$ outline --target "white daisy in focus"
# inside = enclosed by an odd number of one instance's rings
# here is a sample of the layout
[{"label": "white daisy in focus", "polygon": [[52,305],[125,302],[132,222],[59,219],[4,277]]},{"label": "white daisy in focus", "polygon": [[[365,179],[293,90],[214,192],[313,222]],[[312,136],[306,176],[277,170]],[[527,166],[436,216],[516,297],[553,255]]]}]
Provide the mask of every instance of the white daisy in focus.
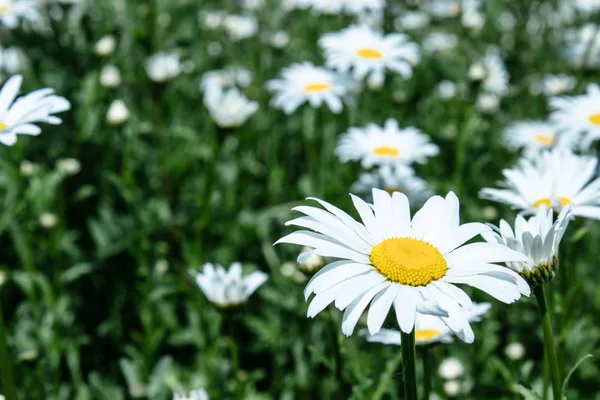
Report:
[{"label": "white daisy in focus", "polygon": [[316,108],[326,104],[333,113],[341,113],[343,106],[341,98],[347,95],[354,89],[354,85],[345,77],[339,74],[314,65],[308,62],[293,64],[282,71],[280,79],[269,80],[266,84],[267,90],[275,93],[271,102],[272,106],[282,109],[287,114],[292,114],[301,104],[308,102],[312,108]]},{"label": "white daisy in focus", "polygon": [[182,393],[174,393],[173,396],[173,400],[209,400],[209,397],[207,392],[203,389],[195,389],[188,394]]},{"label": "white daisy in focus", "polygon": [[432,196],[411,219],[409,201],[404,194],[396,192],[391,195],[382,190],[373,189],[373,205],[351,195],[363,223],[358,222],[338,208],[324,201],[315,198],[326,210],[307,206],[300,206],[293,209],[307,215],[287,222],[287,224],[309,229],[294,232],[275,242],[314,247],[312,251],[299,255],[299,262],[313,254],[340,259],[329,264],[316,273],[305,288],[305,297],[315,294],[308,308],[308,316],[313,317],[333,302],[338,309],[344,310],[342,329],[345,335],[351,335],[360,317],[368,306],[367,325],[370,334],[378,333],[392,306],[401,330],[407,334],[413,331],[417,312],[439,316],[452,332],[466,342],[473,342],[474,335],[462,307],[471,308],[471,299],[454,284],[466,284],[477,288],[506,303],[511,303],[530,292],[526,283],[516,272],[495,263],[527,260],[525,256],[502,245],[487,243],[465,243],[490,228],[480,223],[459,224],[459,200],[451,191],[446,197]]},{"label": "white daisy in focus", "polygon": [[356,79],[361,80],[367,76],[372,86],[381,86],[385,79],[385,70],[390,70],[399,74],[405,78],[412,76],[412,68],[419,60],[419,52],[416,44],[408,40],[408,36],[398,33],[384,35],[364,26],[353,25],[338,32],[325,34],[319,40],[319,45],[324,51],[327,66],[345,73],[351,71]]},{"label": "white daisy in focus", "polygon": [[539,121],[521,121],[513,124],[506,128],[503,133],[503,139],[507,147],[514,150],[525,149],[526,157],[540,150],[555,148],[563,148],[574,149],[576,145],[576,138],[568,135],[559,135],[555,125],[547,122]]},{"label": "white daisy in focus", "polygon": [[250,101],[236,88],[228,89],[224,91],[220,88],[216,87],[212,87],[205,92],[204,103],[208,109],[212,118],[219,127],[224,128],[231,128],[238,127],[244,124],[250,116],[258,110],[258,103],[254,101]]},{"label": "white daisy in focus", "polygon": [[398,121],[389,118],[382,127],[372,123],[363,128],[351,127],[340,139],[335,151],[341,162],[356,161],[361,161],[361,165],[366,169],[376,165],[392,165],[396,166],[409,165],[415,162],[422,164],[430,157],[439,154],[439,147],[430,142],[429,136],[414,127],[400,129]]},{"label": "white daisy in focus", "polygon": [[598,34],[600,26],[596,24],[589,23],[575,31],[567,32],[566,37],[567,46],[564,51],[567,60],[572,67],[577,68],[594,68],[600,66],[600,34]]},{"label": "white daisy in focus", "polygon": [[503,244],[527,256],[528,260],[524,262],[511,262],[506,265],[521,275],[533,288],[547,282],[553,278],[558,267],[558,253],[559,245],[571,218],[572,206],[568,204],[560,213],[555,221],[553,221],[554,215],[553,208],[539,207],[535,215],[527,220],[519,214],[515,219],[514,231],[507,221],[501,220],[498,228],[493,225],[494,231],[485,232],[481,235],[489,242]]},{"label": "white daisy in focus", "polygon": [[552,110],[550,119],[560,131],[566,134],[581,137],[580,148],[587,150],[593,141],[600,139],[600,86],[597,84],[590,84],[587,88],[587,93],[582,95],[554,97],[550,99],[550,106]]},{"label": "white daisy in focus", "polygon": [[179,75],[181,71],[181,68],[179,56],[174,53],[160,52],[151,56],[146,62],[145,66],[147,74],[152,81],[160,83],[165,82]]},{"label": "white daisy in focus", "polygon": [[311,6],[315,11],[326,14],[339,14],[343,13],[351,15],[362,16],[369,13],[381,13],[385,5],[385,0],[319,0],[317,1],[311,1]]},{"label": "white daisy in focus", "polygon": [[530,88],[530,92],[535,95],[543,94],[547,96],[554,96],[563,94],[575,88],[577,81],[574,77],[563,74],[554,75],[552,74],[547,74],[539,81],[533,82]]},{"label": "white daisy in focus", "polygon": [[529,214],[535,213],[538,208],[544,206],[559,212],[566,206],[571,204],[573,208],[572,215],[587,218],[600,219],[600,178],[595,177],[598,160],[594,157],[577,155],[566,149],[557,148],[550,151],[540,151],[532,159],[522,158],[515,168],[502,170],[506,180],[500,184],[505,187],[501,189],[485,188],[480,193],[481,198],[508,204]]},{"label": "white daisy in focus", "polygon": [[39,7],[37,0],[0,0],[0,24],[10,29],[17,28],[20,18],[31,22],[35,22],[39,21],[41,17]]},{"label": "white daisy in focus", "polygon": [[258,24],[257,20],[253,16],[245,15],[229,15],[225,17],[224,24],[225,29],[229,36],[231,40],[237,41],[253,37],[258,31]]},{"label": "white daisy in focus", "polygon": [[21,75],[16,75],[7,80],[0,91],[0,143],[10,146],[17,142],[17,134],[31,135],[35,136],[41,134],[41,129],[36,124],[40,122],[56,125],[62,123],[62,119],[52,114],[63,112],[70,109],[70,103],[65,98],[54,95],[53,89],[48,88],[36,90],[24,96],[16,98],[21,86],[23,79]]},{"label": "white daisy in focus", "polygon": [[370,195],[373,189],[381,189],[385,190],[389,193],[398,192],[404,193],[412,204],[423,204],[433,193],[426,181],[416,176],[411,168],[394,167],[389,165],[378,168],[375,172],[362,172],[358,181],[353,184],[352,191],[357,193]]},{"label": "white daisy in focus", "polygon": [[268,275],[260,271],[255,271],[243,277],[241,263],[237,262],[231,265],[228,271],[218,264],[214,265],[210,263],[204,264],[201,273],[190,269],[190,273],[195,279],[197,284],[207,298],[219,307],[224,308],[235,307],[245,303],[250,296],[262,285],[268,280]]},{"label": "white daisy in focus", "polygon": [[[449,343],[453,341],[453,336],[452,332],[443,321],[440,317],[436,316],[417,313],[415,320],[415,345],[426,345],[434,343]],[[361,330],[361,334],[365,334],[367,342],[373,342],[391,345],[401,345],[401,332],[394,329],[382,329],[374,335],[368,334],[368,330]],[[491,307],[491,303],[473,303],[472,308],[465,311],[469,322],[479,322],[484,314],[488,312]]]}]

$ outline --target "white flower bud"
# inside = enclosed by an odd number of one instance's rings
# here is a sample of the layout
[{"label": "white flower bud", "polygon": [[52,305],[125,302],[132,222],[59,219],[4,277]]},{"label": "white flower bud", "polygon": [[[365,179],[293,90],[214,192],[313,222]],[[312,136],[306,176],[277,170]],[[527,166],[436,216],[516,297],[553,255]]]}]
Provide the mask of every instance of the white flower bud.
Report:
[{"label": "white flower bud", "polygon": [[464,368],[461,362],[457,358],[451,357],[442,361],[439,367],[438,372],[440,376],[444,379],[449,380],[454,380],[460,377],[464,374]]},{"label": "white flower bud", "polygon": [[101,69],[100,74],[100,82],[103,87],[114,88],[118,87],[121,83],[121,75],[119,70],[116,66],[112,65],[106,65]]},{"label": "white flower bud", "polygon": [[107,113],[106,118],[109,124],[114,125],[118,125],[122,124],[128,120],[129,116],[129,111],[126,105],[123,100],[118,99],[113,101],[110,105]]},{"label": "white flower bud", "polygon": [[106,56],[112,54],[116,47],[116,41],[113,35],[104,35],[95,45],[95,51],[98,55],[102,56]]},{"label": "white flower bud", "polygon": [[50,229],[57,225],[58,220],[56,216],[54,214],[50,213],[44,213],[39,216],[39,222],[40,224],[43,228]]},{"label": "white flower bud", "polygon": [[25,160],[20,163],[20,172],[22,176],[28,177],[34,175],[39,171],[39,167],[38,165],[27,160]]},{"label": "white flower bud", "polygon": [[444,392],[450,397],[455,397],[459,395],[460,391],[460,384],[458,381],[452,380],[444,383]]},{"label": "white flower bud", "polygon": [[468,73],[468,78],[471,80],[479,80],[483,79],[486,75],[486,71],[484,67],[481,63],[475,63],[470,66]]},{"label": "white flower bud", "polygon": [[59,159],[56,164],[57,169],[69,175],[74,175],[81,171],[81,166],[80,162],[76,159],[72,158],[65,158],[63,159]]},{"label": "white flower bud", "polygon": [[505,353],[508,358],[515,361],[519,360],[523,358],[525,354],[525,349],[524,347],[521,343],[515,342],[508,344],[505,349]]}]

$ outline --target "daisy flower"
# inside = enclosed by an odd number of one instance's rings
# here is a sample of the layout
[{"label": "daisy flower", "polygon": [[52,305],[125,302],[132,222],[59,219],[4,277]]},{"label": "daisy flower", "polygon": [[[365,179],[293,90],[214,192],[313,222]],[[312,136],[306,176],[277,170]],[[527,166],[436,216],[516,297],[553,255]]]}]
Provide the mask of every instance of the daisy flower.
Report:
[{"label": "daisy flower", "polygon": [[503,96],[507,94],[508,90],[509,75],[505,68],[504,63],[497,48],[489,48],[481,61],[481,62],[485,70],[485,77],[483,78],[482,85],[483,90],[489,93],[499,96]]},{"label": "daisy flower", "polygon": [[304,292],[306,298],[316,293],[308,308],[308,316],[312,318],[331,303],[344,312],[342,330],[348,336],[352,334],[359,318],[368,307],[367,326],[371,334],[378,333],[392,306],[401,330],[406,333],[412,332],[415,324],[416,313],[438,315],[449,328],[464,341],[473,342],[474,335],[462,306],[470,309],[471,299],[454,284],[465,284],[481,289],[504,303],[512,303],[523,295],[529,295],[529,286],[516,272],[495,263],[527,260],[525,256],[503,245],[487,243],[464,244],[490,228],[480,223],[459,224],[459,200],[451,191],[446,197],[434,196],[411,218],[408,197],[396,191],[391,195],[382,190],[373,189],[374,204],[369,204],[352,194],[352,199],[363,223],[358,222],[338,208],[324,201],[315,198],[327,211],[315,207],[301,206],[293,209],[306,215],[287,222],[287,224],[309,229],[294,232],[275,242],[311,246],[314,250],[300,254],[299,263],[312,254],[338,259],[317,272],[308,283]]},{"label": "daisy flower", "polygon": [[531,159],[521,159],[516,168],[502,170],[505,178],[502,189],[485,188],[479,193],[482,198],[508,204],[527,213],[535,213],[536,209],[542,206],[551,207],[560,213],[561,209],[570,203],[573,207],[573,215],[588,218],[600,219],[600,178],[595,178],[598,159],[594,157],[577,155],[568,150],[558,148],[551,151],[543,151],[537,154]]},{"label": "daisy flower", "polygon": [[400,167],[412,164],[414,162],[422,164],[430,157],[439,154],[439,149],[437,145],[430,143],[429,137],[418,129],[413,127],[400,129],[398,122],[393,119],[387,119],[383,127],[374,124],[370,124],[362,128],[351,127],[340,139],[335,151],[341,162],[356,161],[360,160],[363,168],[369,168],[375,165],[394,165]]},{"label": "daisy flower", "polygon": [[568,205],[559,213],[557,220],[553,221],[554,211],[544,206],[538,208],[536,215],[527,220],[521,215],[516,216],[514,232],[508,221],[500,220],[499,227],[493,226],[494,231],[481,233],[487,242],[503,244],[526,255],[529,259],[524,262],[510,262],[506,265],[521,275],[533,288],[548,281],[553,278],[558,267],[558,250],[560,242],[569,223],[572,210],[572,206]]},{"label": "daisy flower", "polygon": [[203,389],[197,389],[192,391],[188,394],[182,393],[174,393],[173,396],[173,400],[209,400],[208,393]]},{"label": "daisy flower", "polygon": [[458,36],[450,33],[444,32],[435,32],[435,31],[428,34],[422,42],[422,46],[423,50],[427,53],[443,52],[447,52],[453,49],[457,46],[458,42]]},{"label": "daisy flower", "polygon": [[40,20],[40,15],[38,2],[35,0],[0,0],[0,23],[9,29],[13,29],[17,27],[20,18],[33,22]]},{"label": "daisy flower", "polygon": [[210,263],[204,264],[201,273],[194,270],[190,270],[190,274],[194,277],[198,286],[209,300],[221,308],[226,308],[235,307],[245,303],[250,296],[262,285],[268,280],[268,275],[260,271],[255,271],[248,275],[242,277],[242,267],[240,263],[236,262],[231,265],[227,272],[220,264],[214,265]]},{"label": "daisy flower", "polygon": [[564,51],[567,60],[572,67],[579,68],[594,68],[600,66],[600,36],[598,33],[600,27],[596,24],[589,23],[575,31],[567,32],[567,45]]},{"label": "daisy flower", "polygon": [[308,62],[293,64],[289,67],[283,70],[281,79],[270,80],[265,84],[268,90],[276,93],[271,103],[274,107],[282,109],[287,114],[292,114],[301,104],[308,102],[312,108],[320,107],[324,102],[332,112],[337,113],[341,112],[343,106],[341,98],[350,93],[352,89],[351,83],[341,75],[333,72],[321,67],[318,67]]},{"label": "daisy flower", "polygon": [[418,62],[419,54],[417,45],[409,41],[407,36],[399,33],[384,35],[364,26],[353,25],[338,32],[325,34],[319,40],[319,45],[324,51],[327,66],[343,72],[352,72],[356,79],[361,80],[367,76],[372,86],[381,86],[385,79],[385,71],[389,69],[408,79],[412,74],[412,66]]},{"label": "daisy flower", "polygon": [[48,88],[36,90],[24,96],[15,99],[20,89],[23,78],[19,75],[15,75],[5,83],[0,91],[0,143],[10,146],[17,142],[17,134],[34,135],[40,135],[41,129],[35,124],[40,122],[57,125],[63,122],[60,118],[51,114],[66,111],[70,109],[70,104],[65,98],[54,95],[54,90]]},{"label": "daisy flower", "polygon": [[244,124],[250,116],[258,110],[258,103],[254,101],[250,101],[236,88],[232,88],[224,91],[217,87],[212,87],[205,93],[204,102],[209,111],[211,116],[217,125],[222,128],[231,128],[238,127]]},{"label": "daisy flower", "polygon": [[522,121],[513,124],[504,130],[503,135],[503,139],[507,147],[516,150],[524,148],[526,152],[525,154],[530,156],[531,154],[540,150],[549,149],[556,147],[574,149],[576,140],[572,135],[559,135],[555,125],[547,122],[537,121]]},{"label": "daisy flower", "polygon": [[205,73],[202,78],[200,87],[202,91],[206,91],[213,87],[222,89],[226,89],[238,86],[244,88],[246,88],[252,84],[252,73],[248,68],[236,66],[231,66],[221,70],[213,70]]},{"label": "daisy flower", "polygon": [[596,84],[590,84],[587,88],[587,93],[582,95],[554,97],[550,99],[550,106],[552,110],[550,119],[560,131],[574,136],[583,135],[580,146],[583,149],[588,149],[592,142],[600,138],[600,86]]},{"label": "daisy flower", "polygon": [[[417,313],[415,320],[415,345],[424,345],[436,343],[449,343],[453,341],[453,334],[440,317]],[[401,332],[394,329],[382,329],[377,333],[371,336],[366,329],[360,332],[365,335],[368,342],[374,342],[393,345],[401,345]],[[480,303],[482,304],[473,303],[473,307],[466,312],[467,316],[469,322],[479,322],[482,315],[488,312],[491,307],[491,303]]]},{"label": "daisy flower", "polygon": [[327,14],[339,14],[343,13],[352,15],[361,16],[370,13],[378,13],[382,11],[385,5],[385,0],[311,0],[311,7],[316,11]]},{"label": "daisy flower", "polygon": [[404,12],[394,20],[394,28],[399,31],[402,30],[411,30],[420,29],[425,27],[429,25],[430,21],[429,15],[423,12],[419,11],[407,11]]},{"label": "daisy flower", "polygon": [[416,203],[421,204],[433,194],[426,181],[414,175],[414,171],[409,168],[398,168],[390,166],[382,166],[374,172],[365,172],[361,174],[358,181],[353,184],[352,189],[354,192],[362,194],[371,194],[373,188],[386,190],[388,193],[399,192],[403,193],[408,197],[410,202],[414,204]]},{"label": "daisy flower", "polygon": [[455,17],[459,15],[461,8],[461,4],[460,0],[430,0],[424,3],[424,8],[426,12],[435,17],[442,18]]},{"label": "daisy flower", "polygon": [[147,60],[145,66],[147,74],[152,81],[161,83],[171,79],[179,75],[181,71],[181,67],[179,57],[177,54],[173,53],[160,52],[153,55]]},{"label": "daisy flower", "polygon": [[258,31],[258,24],[257,20],[253,16],[245,15],[229,15],[225,17],[224,24],[225,30],[227,31],[228,35],[233,41],[237,41],[253,37]]},{"label": "daisy flower", "polygon": [[544,76],[541,80],[532,84],[530,88],[530,92],[535,95],[543,94],[547,96],[553,96],[560,95],[575,88],[577,81],[574,77],[563,74],[553,75],[552,73]]}]

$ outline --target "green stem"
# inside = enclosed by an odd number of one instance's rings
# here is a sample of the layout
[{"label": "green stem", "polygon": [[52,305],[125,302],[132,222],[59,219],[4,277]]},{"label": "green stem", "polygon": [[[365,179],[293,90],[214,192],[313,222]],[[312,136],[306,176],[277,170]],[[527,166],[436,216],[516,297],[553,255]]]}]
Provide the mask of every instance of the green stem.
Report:
[{"label": "green stem", "polygon": [[550,369],[552,384],[553,396],[554,400],[562,400],[561,379],[555,347],[550,312],[548,308],[547,301],[544,290],[543,285],[540,285],[533,291],[537,299],[539,310],[542,321],[544,337],[544,343],[547,357]]},{"label": "green stem", "polygon": [[417,398],[416,371],[415,373],[415,333],[414,329],[408,334],[401,331],[401,348],[403,359],[402,358],[403,366],[403,372],[404,388],[405,400],[416,400]]},{"label": "green stem", "polygon": [[338,326],[333,316],[333,312],[329,309],[329,328],[332,339],[332,344],[334,348],[335,368],[336,379],[338,383],[340,390],[340,395],[343,396],[343,392],[345,391],[345,387],[343,375],[343,368],[342,359],[341,348],[338,337]]},{"label": "green stem", "polygon": [[7,333],[4,325],[2,313],[0,305],[0,373],[4,386],[3,385],[4,394],[7,400],[17,400],[17,393],[13,375],[12,364],[8,352],[7,339],[6,341]]},{"label": "green stem", "polygon": [[543,367],[543,379],[542,396],[542,400],[548,400],[548,390],[547,390],[550,378],[550,371],[547,352],[546,352],[544,348]]},{"label": "green stem", "polygon": [[424,394],[423,399],[429,400],[431,391],[432,383],[432,378],[433,374],[431,373],[432,369],[432,357],[431,352],[428,346],[421,346],[424,347],[422,352],[423,368],[424,390]]}]

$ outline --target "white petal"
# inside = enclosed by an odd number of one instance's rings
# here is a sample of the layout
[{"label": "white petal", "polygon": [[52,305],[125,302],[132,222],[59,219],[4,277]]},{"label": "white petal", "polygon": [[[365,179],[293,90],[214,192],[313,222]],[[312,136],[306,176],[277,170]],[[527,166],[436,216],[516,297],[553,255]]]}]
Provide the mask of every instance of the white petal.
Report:
[{"label": "white petal", "polygon": [[374,334],[379,331],[389,312],[395,298],[399,291],[399,286],[395,284],[391,284],[384,292],[380,292],[373,301],[370,307],[367,320],[368,329],[370,334]]},{"label": "white petal", "polygon": [[398,323],[402,331],[406,333],[411,333],[414,327],[417,304],[420,299],[418,291],[413,288],[405,286],[400,286],[400,290],[395,299],[394,300],[394,306]]},{"label": "white petal", "polygon": [[346,309],[343,317],[342,328],[343,333],[347,336],[352,335],[357,322],[373,297],[390,285],[390,282],[383,282],[370,289],[360,297],[354,300]]}]

